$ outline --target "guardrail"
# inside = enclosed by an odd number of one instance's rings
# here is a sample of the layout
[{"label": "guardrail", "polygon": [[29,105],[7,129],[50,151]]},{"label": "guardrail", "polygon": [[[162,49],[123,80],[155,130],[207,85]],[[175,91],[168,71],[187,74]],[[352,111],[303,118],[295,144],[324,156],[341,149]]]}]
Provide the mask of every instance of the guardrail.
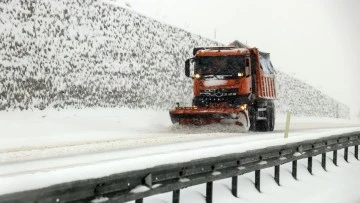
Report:
[{"label": "guardrail", "polygon": [[333,152],[333,163],[337,166],[337,150],[344,149],[344,159],[348,161],[348,148],[354,146],[355,151],[354,154],[358,160],[358,146],[360,143],[360,132],[349,133],[282,145],[274,146],[240,153],[224,155],[217,157],[213,157],[186,162],[159,166],[147,169],[127,172],[113,175],[101,178],[83,180],[60,184],[40,189],[9,194],[0,196],[0,202],[34,202],[38,203],[45,202],[90,202],[95,199],[108,200],[105,202],[123,202],[135,200],[136,203],[143,203],[143,198],[157,194],[173,191],[173,203],[180,203],[180,189],[206,183],[206,203],[212,203],[213,181],[228,178],[232,178],[232,194],[237,197],[237,177],[243,174],[255,171],[255,188],[260,191],[260,181],[261,175],[260,170],[265,168],[274,167],[274,177],[276,182],[280,185],[280,165],[287,163],[292,162],[292,175],[296,180],[297,176],[297,160],[308,158],[308,171],[312,174],[312,157],[322,154],[322,166],[326,171],[326,152]]}]

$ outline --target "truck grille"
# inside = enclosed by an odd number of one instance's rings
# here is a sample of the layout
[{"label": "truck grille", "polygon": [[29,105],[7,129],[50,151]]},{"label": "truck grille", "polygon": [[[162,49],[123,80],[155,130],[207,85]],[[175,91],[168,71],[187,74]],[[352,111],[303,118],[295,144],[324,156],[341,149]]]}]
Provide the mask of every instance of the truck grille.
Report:
[{"label": "truck grille", "polygon": [[233,88],[229,89],[217,89],[201,90],[200,92],[200,96],[213,97],[222,97],[231,96],[235,96],[237,95],[238,89],[236,88]]}]

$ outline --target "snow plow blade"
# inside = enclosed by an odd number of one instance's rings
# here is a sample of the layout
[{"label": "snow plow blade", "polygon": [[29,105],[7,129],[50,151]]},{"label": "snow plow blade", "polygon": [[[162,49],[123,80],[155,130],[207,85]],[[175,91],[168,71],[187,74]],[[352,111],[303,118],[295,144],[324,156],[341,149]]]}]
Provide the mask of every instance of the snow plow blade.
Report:
[{"label": "snow plow blade", "polygon": [[204,125],[216,123],[234,124],[237,125],[244,126],[245,129],[248,130],[250,126],[250,123],[247,109],[228,107],[222,107],[218,108],[210,107],[177,107],[169,111],[172,123],[178,123],[181,125]]}]

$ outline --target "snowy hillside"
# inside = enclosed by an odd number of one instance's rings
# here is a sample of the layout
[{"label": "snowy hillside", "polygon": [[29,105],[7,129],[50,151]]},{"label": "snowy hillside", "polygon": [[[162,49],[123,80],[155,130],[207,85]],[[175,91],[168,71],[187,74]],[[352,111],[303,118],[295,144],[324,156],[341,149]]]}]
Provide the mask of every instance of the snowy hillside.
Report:
[{"label": "snowy hillside", "polygon": [[278,71],[277,78],[277,89],[278,97],[276,101],[277,111],[283,113],[289,110],[295,115],[300,116],[330,117],[335,118],[350,118],[350,112],[349,107],[345,105],[340,103],[332,98],[326,95],[320,91],[309,85],[282,72]]},{"label": "snowy hillside", "polygon": [[[37,1],[13,0],[0,2],[0,10],[1,14],[0,25],[0,110],[13,109],[41,109],[50,108],[118,107],[123,106],[134,108],[169,109],[178,101],[189,104],[192,93],[191,80],[185,77],[183,72],[184,60],[191,56],[193,46],[215,46],[220,44],[185,31],[156,21],[123,7],[116,6],[111,2],[103,0],[80,1],[60,0],[41,0]],[[345,118],[349,116],[349,108],[328,97],[312,87],[290,77],[283,73],[279,73],[277,80],[279,98],[277,102],[278,112],[292,111],[297,115],[310,115]]]}]

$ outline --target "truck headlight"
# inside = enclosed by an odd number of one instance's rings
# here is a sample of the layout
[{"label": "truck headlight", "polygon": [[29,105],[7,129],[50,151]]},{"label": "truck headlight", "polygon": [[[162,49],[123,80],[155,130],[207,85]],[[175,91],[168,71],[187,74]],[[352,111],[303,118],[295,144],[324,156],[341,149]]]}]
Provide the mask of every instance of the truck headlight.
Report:
[{"label": "truck headlight", "polygon": [[196,74],[195,73],[194,78],[199,79],[201,77],[200,74]]},{"label": "truck headlight", "polygon": [[245,74],[243,73],[238,73],[238,76],[241,77]]},{"label": "truck headlight", "polygon": [[244,111],[245,110],[247,109],[247,104],[244,104],[240,106],[240,109]]}]

